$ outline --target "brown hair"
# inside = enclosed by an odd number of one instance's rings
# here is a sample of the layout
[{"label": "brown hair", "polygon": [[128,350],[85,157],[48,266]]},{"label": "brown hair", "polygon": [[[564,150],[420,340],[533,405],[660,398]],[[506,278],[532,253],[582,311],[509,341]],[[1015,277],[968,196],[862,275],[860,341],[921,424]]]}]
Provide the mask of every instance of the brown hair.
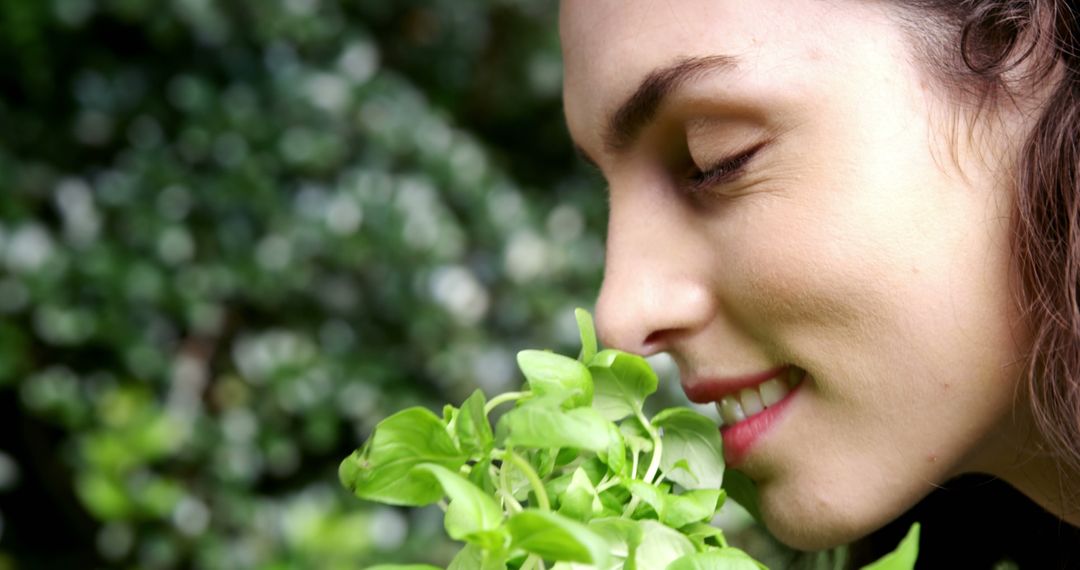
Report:
[{"label": "brown hair", "polygon": [[1073,0],[907,0],[898,5],[905,28],[912,32],[923,65],[958,101],[976,112],[972,116],[997,109],[999,104],[1040,93],[1045,98],[1036,122],[1021,147],[1011,175],[1016,193],[1013,220],[1012,253],[1020,281],[1019,302],[1033,335],[1025,382],[1034,423],[1051,449],[1046,450],[1065,473],[1080,473],[1080,176],[1080,16]]}]

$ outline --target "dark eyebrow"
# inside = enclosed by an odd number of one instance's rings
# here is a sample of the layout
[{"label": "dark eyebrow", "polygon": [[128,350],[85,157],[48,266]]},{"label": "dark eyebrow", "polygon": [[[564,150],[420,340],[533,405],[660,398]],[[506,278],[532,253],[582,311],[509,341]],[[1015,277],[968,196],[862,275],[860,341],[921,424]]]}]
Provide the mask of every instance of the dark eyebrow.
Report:
[{"label": "dark eyebrow", "polygon": [[632,95],[611,115],[604,138],[608,151],[615,152],[625,151],[634,141],[643,127],[654,118],[665,98],[689,80],[695,79],[711,72],[733,70],[737,65],[737,58],[729,55],[715,55],[711,56],[684,58],[672,65],[654,70],[647,75]]}]

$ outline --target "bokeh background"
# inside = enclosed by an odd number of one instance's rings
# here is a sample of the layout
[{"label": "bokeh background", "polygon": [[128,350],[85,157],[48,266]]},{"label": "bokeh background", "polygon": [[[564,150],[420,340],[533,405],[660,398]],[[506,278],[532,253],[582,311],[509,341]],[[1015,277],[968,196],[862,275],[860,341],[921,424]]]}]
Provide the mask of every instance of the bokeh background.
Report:
[{"label": "bokeh background", "polygon": [[229,0],[3,0],[0,4],[0,568],[355,568],[383,560],[445,562],[456,549],[444,541],[440,513],[365,505],[339,488],[336,467],[381,418],[405,406],[459,402],[478,385],[490,394],[517,388],[516,351],[530,346],[577,352],[573,307],[592,307],[602,268],[605,203],[599,179],[576,162],[562,120],[555,2],[548,0]]},{"label": "bokeh background", "polygon": [[[573,155],[560,110],[561,68],[554,0],[0,0],[0,568],[220,568],[225,569],[358,568],[381,561],[445,563],[457,548],[445,540],[438,509],[405,510],[361,503],[338,485],[337,466],[383,417],[406,406],[459,402],[477,386],[491,395],[520,385],[513,357],[519,349],[539,347],[577,353],[573,307],[591,308],[601,279],[606,206],[602,181]],[[975,549],[1011,542],[1018,534],[1005,526],[1026,503],[980,479],[933,510],[918,512],[885,530],[877,552],[892,549],[914,516],[925,522],[944,512],[969,514],[924,527],[924,546],[936,539],[943,553],[956,550],[953,529],[982,521]],[[795,558],[736,513],[727,522],[732,540],[780,569]],[[652,359],[667,380],[654,406],[682,404],[669,360]],[[1043,526],[1021,525],[1034,535],[1054,532],[1044,515]]]}]

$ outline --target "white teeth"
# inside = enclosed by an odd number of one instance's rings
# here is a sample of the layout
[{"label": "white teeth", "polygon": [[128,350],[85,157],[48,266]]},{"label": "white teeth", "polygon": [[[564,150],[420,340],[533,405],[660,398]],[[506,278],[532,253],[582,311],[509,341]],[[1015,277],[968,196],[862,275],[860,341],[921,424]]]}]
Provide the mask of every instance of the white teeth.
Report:
[{"label": "white teeth", "polygon": [[758,388],[761,398],[762,404],[767,407],[778,402],[791,391],[788,386],[777,377],[760,385]]},{"label": "white teeth", "polygon": [[803,370],[792,365],[787,373],[767,381],[755,387],[742,389],[738,393],[726,396],[715,404],[716,408],[722,419],[724,425],[729,426],[742,421],[759,413],[783,400],[802,380],[808,374]]},{"label": "white teeth", "polygon": [[745,420],[746,416],[739,402],[732,396],[727,396],[722,399],[718,406],[725,425],[732,425],[738,422]]},{"label": "white teeth", "polygon": [[756,388],[745,388],[738,393],[739,401],[744,412],[748,417],[759,413],[765,409],[762,400]]}]

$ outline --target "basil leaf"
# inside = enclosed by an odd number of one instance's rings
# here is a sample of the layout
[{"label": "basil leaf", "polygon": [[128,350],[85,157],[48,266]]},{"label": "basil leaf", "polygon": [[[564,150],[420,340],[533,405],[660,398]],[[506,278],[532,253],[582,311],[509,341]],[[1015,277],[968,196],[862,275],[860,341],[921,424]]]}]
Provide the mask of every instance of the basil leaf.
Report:
[{"label": "basil leaf", "polygon": [[647,453],[652,451],[653,447],[653,442],[650,435],[640,423],[635,419],[631,419],[623,422],[619,424],[619,431],[622,435],[624,440],[632,453]]},{"label": "basil leaf", "polygon": [[484,411],[486,399],[482,391],[478,389],[464,401],[457,415],[457,420],[454,427],[462,451],[471,456],[483,456],[490,452],[493,446],[494,438],[490,424]]},{"label": "basil leaf", "polygon": [[373,566],[366,569],[367,570],[442,570],[435,566],[424,564],[409,564],[405,565],[391,564],[380,564],[382,565]]},{"label": "basil leaf", "polygon": [[643,539],[641,543],[636,550],[634,559],[636,567],[643,570],[665,568],[672,562],[681,557],[695,552],[695,548],[689,539],[677,531],[658,522],[650,520],[638,521],[641,526]]},{"label": "basil leaf", "polygon": [[722,504],[725,496],[724,491],[713,489],[689,491],[680,495],[668,494],[664,496],[664,511],[660,521],[674,528],[681,528],[689,524],[711,520]]},{"label": "basil leaf", "polygon": [[512,539],[512,548],[519,548],[548,560],[588,563],[601,568],[607,567],[610,559],[609,546],[604,539],[584,525],[555,513],[528,509],[512,516],[507,523]]},{"label": "basil leaf", "polygon": [[494,495],[496,486],[491,474],[490,469],[492,462],[491,457],[485,457],[471,467],[468,477],[468,480],[473,484],[489,495]]},{"label": "basil leaf", "polygon": [[681,495],[674,495],[658,487],[639,481],[630,481],[627,486],[633,495],[651,506],[662,523],[673,528],[680,528],[693,523],[709,520],[716,514],[718,504],[722,504],[722,491],[716,490],[700,490],[688,492]]},{"label": "basil leaf", "polygon": [[722,530],[707,523],[702,522],[700,523],[694,523],[680,528],[680,531],[689,538],[697,545],[699,550],[703,551],[712,548],[721,547],[719,548],[727,547],[727,542]]},{"label": "basil leaf", "polygon": [[556,562],[551,568],[551,570],[596,570],[596,566],[589,564],[581,564],[573,562]]},{"label": "basil leaf", "polygon": [[339,465],[339,477],[343,485],[361,498],[396,505],[422,506],[436,501],[443,495],[439,489],[430,485],[424,477],[410,473],[414,467],[423,463],[433,463],[455,471],[468,459],[457,448],[447,432],[446,425],[428,409],[414,407],[396,413],[380,422],[367,442]]},{"label": "basil leaf", "polygon": [[641,411],[645,398],[656,391],[658,383],[656,374],[643,357],[611,349],[599,352],[590,362],[588,369],[592,375],[594,387],[593,405],[608,421],[616,421]]},{"label": "basil leaf", "polygon": [[639,521],[617,517],[598,518],[590,521],[588,526],[603,538],[609,544],[611,553],[617,562],[624,561],[624,568],[634,568],[633,560],[635,553],[643,538],[643,530]]},{"label": "basil leaf", "polygon": [[661,457],[661,464],[665,477],[677,483],[685,489],[720,489],[723,480],[724,466],[721,436],[717,425],[710,419],[690,409],[678,407],[666,409],[655,416],[652,421],[653,426],[662,429],[663,453]]},{"label": "basil leaf", "polygon": [[580,450],[569,448],[561,448],[556,456],[555,467],[561,467],[566,465],[577,459],[581,454]]},{"label": "basil leaf", "polygon": [[665,570],[767,570],[767,568],[754,560],[743,551],[733,548],[723,548],[723,549],[691,554],[681,557],[667,566]]},{"label": "basil leaf", "polygon": [[751,479],[741,472],[735,469],[730,469],[724,474],[723,488],[730,497],[750,514],[758,522],[762,521],[760,510],[758,493],[755,485]]},{"label": "basil leaf", "polygon": [[665,509],[664,491],[652,485],[639,480],[631,480],[625,485],[631,494],[647,504],[656,512],[658,518],[663,521]]},{"label": "basil leaf", "polygon": [[528,382],[530,389],[538,396],[561,395],[565,401],[564,406],[570,408],[590,406],[593,401],[593,382],[588,369],[580,361],[548,351],[524,350],[517,354],[517,362]]},{"label": "basil leaf", "polygon": [[576,520],[586,522],[602,511],[602,506],[595,487],[584,470],[580,467],[574,471],[568,486],[559,498],[560,502],[559,513]]},{"label": "basil leaf", "polygon": [[506,556],[504,552],[500,550],[486,550],[474,544],[468,544],[458,552],[452,560],[446,570],[506,570]]},{"label": "basil leaf", "polygon": [[530,453],[526,454],[530,464],[541,478],[546,478],[553,472],[558,454],[560,450],[555,448],[545,448],[536,450]]},{"label": "basil leaf", "polygon": [[503,511],[494,499],[478,487],[460,475],[436,464],[423,464],[415,467],[414,472],[428,473],[434,477],[450,500],[445,516],[444,525],[449,536],[457,540],[468,540],[475,534],[500,528],[503,521]]},{"label": "basil leaf", "polygon": [[598,457],[607,465],[611,472],[617,475],[625,475],[627,471],[626,447],[622,433],[615,424],[606,421],[608,433],[609,444],[607,449],[598,453]]},{"label": "basil leaf", "polygon": [[569,410],[564,410],[540,401],[532,401],[503,415],[499,422],[507,431],[506,441],[508,445],[536,448],[555,448],[570,447],[599,452],[608,448],[610,442],[607,423],[593,408],[580,408]]},{"label": "basil leaf", "polygon": [[631,497],[631,493],[622,485],[617,485],[608,488],[600,493],[600,500],[606,512],[615,515],[620,515],[625,509]]},{"label": "basil leaf", "polygon": [[598,346],[595,329],[592,317],[589,312],[578,307],[574,312],[575,318],[578,326],[582,347],[579,357],[579,361],[588,364],[597,353]]},{"label": "basil leaf", "polygon": [[901,542],[897,549],[871,564],[863,567],[863,570],[910,570],[914,568],[918,553],[920,530],[920,523],[914,523],[905,537]]}]

